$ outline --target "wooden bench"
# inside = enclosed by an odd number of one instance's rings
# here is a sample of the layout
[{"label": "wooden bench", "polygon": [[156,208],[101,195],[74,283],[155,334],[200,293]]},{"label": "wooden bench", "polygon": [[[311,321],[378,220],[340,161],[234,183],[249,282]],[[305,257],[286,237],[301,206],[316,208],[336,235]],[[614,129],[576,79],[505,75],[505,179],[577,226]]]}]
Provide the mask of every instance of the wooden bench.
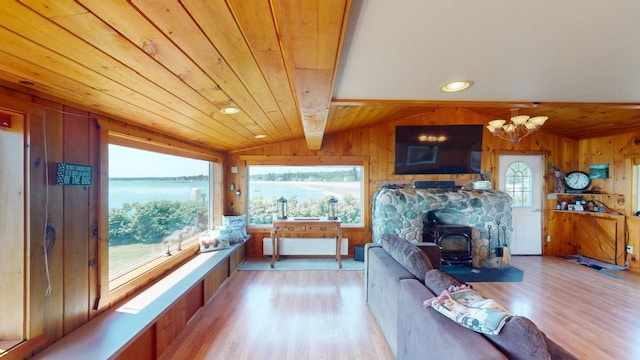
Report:
[{"label": "wooden bench", "polygon": [[33,359],[71,359],[76,358],[103,359],[134,358],[140,360],[158,358],[186,326],[186,324],[212,297],[225,280],[237,269],[244,258],[244,244],[235,244],[230,249],[199,254],[189,261],[138,295],[120,305],[110,308],[34,356]]}]

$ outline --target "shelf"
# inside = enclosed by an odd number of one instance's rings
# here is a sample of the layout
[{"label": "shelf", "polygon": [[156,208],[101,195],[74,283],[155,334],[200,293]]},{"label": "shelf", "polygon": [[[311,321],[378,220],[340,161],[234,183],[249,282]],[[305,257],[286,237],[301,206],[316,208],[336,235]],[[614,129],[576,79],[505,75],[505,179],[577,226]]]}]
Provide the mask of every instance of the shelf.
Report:
[{"label": "shelf", "polygon": [[622,194],[618,194],[600,193],[548,193],[548,195],[565,196],[573,196],[571,197],[578,196],[623,196]]},{"label": "shelf", "polygon": [[555,212],[562,213],[566,213],[582,215],[597,216],[602,217],[606,216],[623,217],[626,215],[617,213],[609,212],[600,212],[582,211],[568,210],[564,210],[550,209],[550,211]]}]

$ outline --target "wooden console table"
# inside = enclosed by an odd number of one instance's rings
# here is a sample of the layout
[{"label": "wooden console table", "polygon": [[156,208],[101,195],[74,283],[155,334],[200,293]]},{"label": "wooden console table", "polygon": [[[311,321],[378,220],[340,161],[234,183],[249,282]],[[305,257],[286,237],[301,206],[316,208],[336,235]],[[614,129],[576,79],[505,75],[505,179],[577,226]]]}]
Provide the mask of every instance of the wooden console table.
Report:
[{"label": "wooden console table", "polygon": [[329,233],[336,237],[336,258],[339,268],[342,268],[341,257],[342,232],[340,220],[329,220],[326,218],[296,218],[281,220],[274,218],[271,232],[271,236],[273,252],[270,266],[274,269],[275,261],[279,259],[279,239],[282,233],[304,234],[305,233]]}]

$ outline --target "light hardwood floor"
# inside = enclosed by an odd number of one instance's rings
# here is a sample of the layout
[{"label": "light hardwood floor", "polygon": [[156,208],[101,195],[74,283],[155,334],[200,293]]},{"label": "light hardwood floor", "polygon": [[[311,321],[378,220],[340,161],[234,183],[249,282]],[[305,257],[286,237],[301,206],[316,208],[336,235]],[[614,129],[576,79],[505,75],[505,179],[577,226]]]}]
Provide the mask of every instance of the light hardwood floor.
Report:
[{"label": "light hardwood floor", "polygon": [[[364,303],[363,271],[238,271],[232,276],[209,304],[195,317],[181,336],[165,354],[164,359],[394,359],[379,328]],[[471,283],[477,290],[507,306],[515,314],[529,317],[552,339],[581,359],[640,359],[640,274],[625,272],[615,272],[620,278],[605,275],[587,267],[572,264],[557,257],[513,257],[513,265],[524,270],[524,281],[519,283]]]}]

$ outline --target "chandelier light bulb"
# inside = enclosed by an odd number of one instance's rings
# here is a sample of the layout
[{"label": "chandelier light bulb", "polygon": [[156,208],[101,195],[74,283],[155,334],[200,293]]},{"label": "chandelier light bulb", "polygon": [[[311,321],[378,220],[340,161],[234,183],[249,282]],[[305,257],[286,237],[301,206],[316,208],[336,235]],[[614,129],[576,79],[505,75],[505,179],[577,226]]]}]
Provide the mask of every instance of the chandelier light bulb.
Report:
[{"label": "chandelier light bulb", "polygon": [[533,132],[539,130],[548,118],[547,116],[540,116],[530,117],[526,115],[517,115],[519,109],[511,109],[511,117],[509,123],[502,119],[493,120],[488,122],[487,128],[492,135],[508,140],[513,144],[517,144],[521,139]]}]

